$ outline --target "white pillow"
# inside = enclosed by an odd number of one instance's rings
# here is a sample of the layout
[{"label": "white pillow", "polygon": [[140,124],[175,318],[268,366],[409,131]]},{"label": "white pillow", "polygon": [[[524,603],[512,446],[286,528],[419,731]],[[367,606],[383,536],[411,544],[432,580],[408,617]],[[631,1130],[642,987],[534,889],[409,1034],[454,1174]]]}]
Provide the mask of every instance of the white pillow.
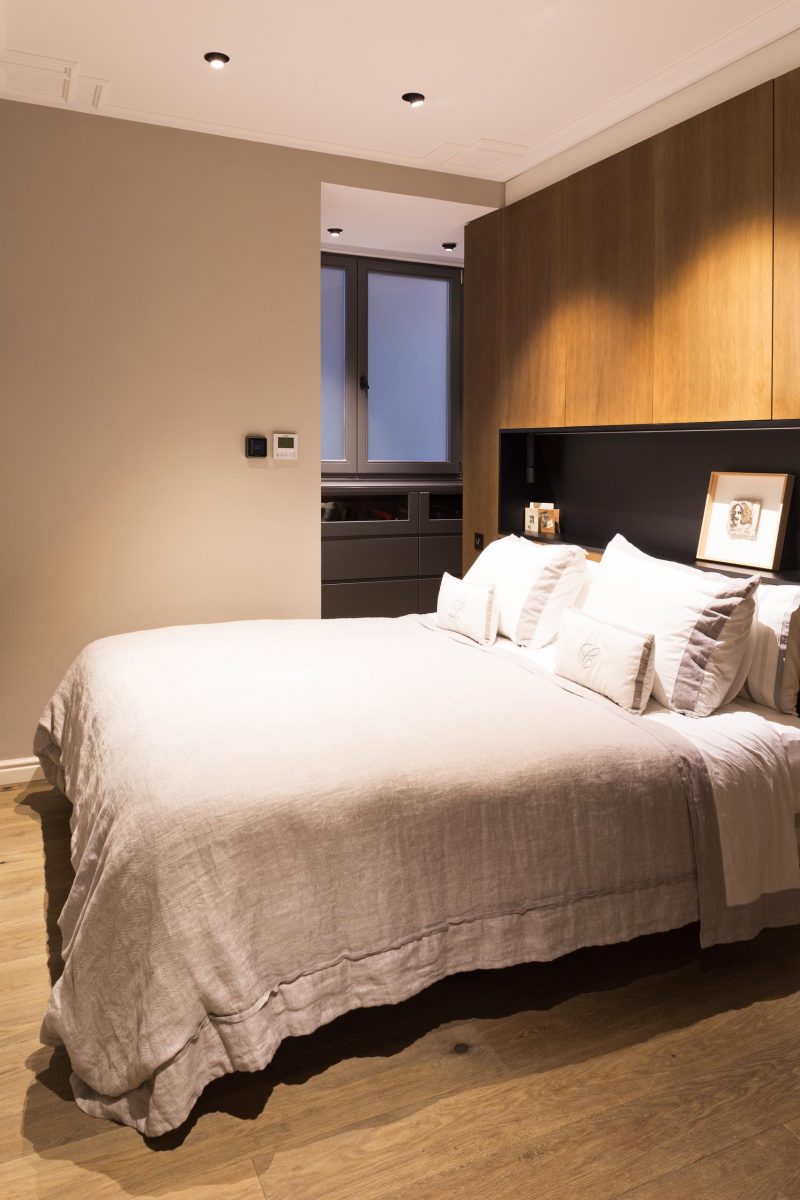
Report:
[{"label": "white pillow", "polygon": [[593,580],[582,611],[589,615],[629,628],[651,630],[655,636],[655,675],[652,696],[668,708],[693,716],[708,716],[740,688],[749,665],[747,657],[754,645],[750,638],[754,615],[758,577],[735,578],[653,558],[636,549],[619,534],[609,544]]},{"label": "white pillow", "polygon": [[759,589],[755,622],[755,651],[746,682],[745,692],[752,700],[791,715],[797,712],[798,693],[800,689],[800,587],[780,585],[765,585]]},{"label": "white pillow", "polygon": [[585,564],[585,576],[583,585],[579,594],[575,601],[573,606],[580,609],[584,608],[586,599],[596,572],[600,566],[599,561],[595,559],[591,559],[587,556]]},{"label": "white pillow", "polygon": [[555,673],[580,684],[608,698],[629,711],[638,714],[644,710],[650,698],[655,670],[655,640],[653,635],[640,633],[598,620],[573,607],[563,614],[556,643]]},{"label": "white pillow", "polygon": [[[756,645],[756,616],[754,612],[744,653],[738,669],[722,701],[720,706],[724,705],[740,694],[744,686],[754,656]],[[622,535],[618,535],[621,543],[625,543],[626,552],[645,561],[656,562],[663,566],[682,573],[690,578],[697,575],[697,569],[689,565],[668,560],[655,559],[645,553],[625,540]],[[716,576],[721,582],[729,577],[716,572]],[[756,590],[756,612],[758,603],[759,586]],[[707,571],[700,574],[710,574]]]},{"label": "white pillow", "polygon": [[465,581],[476,584],[495,584],[499,609],[498,633],[520,645],[543,646],[555,638],[562,613],[577,599],[585,580],[585,553],[580,547],[563,545],[547,546],[536,544],[512,535],[490,543],[465,575]]},{"label": "white pillow", "polygon": [[496,639],[498,623],[498,609],[494,585],[475,584],[458,579],[445,572],[440,587],[437,605],[437,623],[442,628],[460,633],[483,645],[491,645]]}]

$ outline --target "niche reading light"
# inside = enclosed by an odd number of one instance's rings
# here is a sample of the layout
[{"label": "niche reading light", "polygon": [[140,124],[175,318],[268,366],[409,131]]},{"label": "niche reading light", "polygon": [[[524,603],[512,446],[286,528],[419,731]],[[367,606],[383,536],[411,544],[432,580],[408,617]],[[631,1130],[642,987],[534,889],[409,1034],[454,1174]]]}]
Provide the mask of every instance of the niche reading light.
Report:
[{"label": "niche reading light", "polygon": [[332,238],[339,238],[343,232],[342,228],[338,227],[331,227],[326,230]]},{"label": "niche reading light", "polygon": [[455,242],[446,242],[442,244],[442,248],[447,252],[452,252],[456,249],[457,243]]},{"label": "niche reading light", "polygon": [[205,61],[214,69],[222,69],[230,62],[230,56],[222,52],[208,52],[203,55]]},{"label": "niche reading light", "polygon": [[425,97],[422,93],[416,92],[407,92],[402,95],[401,99],[409,104],[412,108],[422,106],[425,102]]}]

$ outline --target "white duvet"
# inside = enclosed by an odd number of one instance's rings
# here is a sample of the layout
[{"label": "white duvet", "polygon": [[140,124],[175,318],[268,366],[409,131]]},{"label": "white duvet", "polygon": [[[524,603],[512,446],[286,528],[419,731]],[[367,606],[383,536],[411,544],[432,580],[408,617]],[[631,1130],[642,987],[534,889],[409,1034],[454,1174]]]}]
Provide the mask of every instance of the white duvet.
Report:
[{"label": "white duvet", "polygon": [[[703,757],[712,785],[719,826],[727,903],[732,906],[752,903],[758,896],[800,887],[800,824],[794,836],[787,836],[800,812],[800,719],[739,698],[706,718],[695,719],[670,711],[652,699],[641,719],[676,732],[694,745]],[[554,674],[555,643],[536,651],[521,650],[505,639],[499,639],[494,652],[527,658],[549,673]]]}]

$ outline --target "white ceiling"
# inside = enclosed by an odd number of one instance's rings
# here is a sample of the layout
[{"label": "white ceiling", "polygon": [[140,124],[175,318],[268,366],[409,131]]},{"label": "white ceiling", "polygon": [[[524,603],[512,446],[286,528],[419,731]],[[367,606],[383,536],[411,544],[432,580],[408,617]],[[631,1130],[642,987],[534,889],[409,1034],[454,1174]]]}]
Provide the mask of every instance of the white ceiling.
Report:
[{"label": "white ceiling", "polygon": [[[800,0],[460,0],[333,0],[278,5],[266,0],[5,0],[0,36],[0,96],[153,123],[506,181],[800,27]],[[227,69],[213,72],[201,58],[207,50],[222,50],[232,57]],[[429,101],[414,111],[399,99],[407,90],[423,91]]]},{"label": "white ceiling", "polygon": [[[491,211],[487,207],[322,183],[320,245],[327,251],[378,255],[463,266],[464,227],[467,223]],[[332,239],[327,231],[329,227],[339,227],[343,231],[340,238]],[[442,242],[456,242],[455,252],[444,252]]]}]

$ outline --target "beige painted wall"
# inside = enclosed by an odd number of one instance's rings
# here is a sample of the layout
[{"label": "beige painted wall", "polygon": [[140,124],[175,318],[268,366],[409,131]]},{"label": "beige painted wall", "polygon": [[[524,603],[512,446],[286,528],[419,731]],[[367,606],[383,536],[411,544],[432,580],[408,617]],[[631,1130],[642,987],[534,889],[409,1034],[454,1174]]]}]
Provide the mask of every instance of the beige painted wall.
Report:
[{"label": "beige painted wall", "polygon": [[[319,488],[319,206],[322,180],[489,205],[502,203],[503,185],[0,101],[0,209],[0,760],[29,754],[36,719],[70,661],[87,641],[113,633],[166,624],[266,617],[317,616],[320,591]],[[302,450],[298,464],[251,465],[242,455],[244,433],[297,430]]]}]

